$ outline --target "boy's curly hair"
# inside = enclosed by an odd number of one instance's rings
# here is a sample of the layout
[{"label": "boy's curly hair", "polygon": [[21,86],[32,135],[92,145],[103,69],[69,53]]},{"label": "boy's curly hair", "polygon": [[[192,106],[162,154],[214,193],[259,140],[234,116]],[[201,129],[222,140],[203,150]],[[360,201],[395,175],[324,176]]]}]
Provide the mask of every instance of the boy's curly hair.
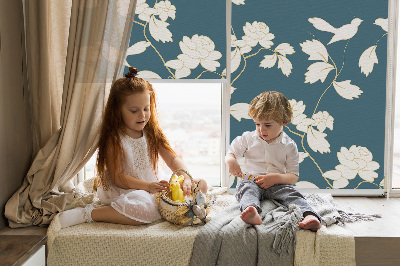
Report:
[{"label": "boy's curly hair", "polygon": [[274,91],[265,91],[254,98],[250,103],[248,115],[253,119],[271,119],[281,124],[286,124],[291,122],[293,116],[293,112],[290,103],[286,97],[281,93]]}]

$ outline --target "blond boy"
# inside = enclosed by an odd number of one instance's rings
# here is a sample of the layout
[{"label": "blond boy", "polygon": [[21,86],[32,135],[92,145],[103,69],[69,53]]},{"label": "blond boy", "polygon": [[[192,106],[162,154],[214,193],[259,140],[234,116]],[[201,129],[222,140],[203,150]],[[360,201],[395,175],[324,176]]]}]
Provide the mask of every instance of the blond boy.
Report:
[{"label": "blond boy", "polygon": [[244,222],[254,225],[258,225],[262,223],[259,213],[261,212],[260,201],[266,199],[273,199],[286,206],[293,204],[297,205],[303,213],[303,219],[299,224],[300,228],[316,231],[321,227],[321,218],[310,206],[304,198],[293,186],[298,179],[299,175],[299,157],[296,143],[283,131],[283,127],[291,121],[293,115],[291,107],[289,102],[284,95],[278,92],[270,91],[266,91],[254,98],[250,104],[248,115],[254,120],[256,126],[256,130],[251,132],[245,132],[233,140],[228,150],[225,160],[229,170],[232,175],[242,177],[243,171],[236,160],[244,156],[245,160],[243,168],[244,172],[250,173],[255,177],[250,180],[242,179],[237,188],[236,197],[239,202],[242,213],[241,217]]}]

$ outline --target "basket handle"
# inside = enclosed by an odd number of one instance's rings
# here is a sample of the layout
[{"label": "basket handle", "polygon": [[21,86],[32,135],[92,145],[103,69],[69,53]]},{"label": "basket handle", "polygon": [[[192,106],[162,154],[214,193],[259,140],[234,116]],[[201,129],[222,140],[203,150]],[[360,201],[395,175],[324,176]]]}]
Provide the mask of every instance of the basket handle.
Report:
[{"label": "basket handle", "polygon": [[193,178],[186,170],[182,169],[176,169],[172,174],[170,180],[171,181],[173,175],[174,175],[178,172],[183,172],[188,175],[191,180],[192,186],[192,196],[194,195],[195,183]]}]

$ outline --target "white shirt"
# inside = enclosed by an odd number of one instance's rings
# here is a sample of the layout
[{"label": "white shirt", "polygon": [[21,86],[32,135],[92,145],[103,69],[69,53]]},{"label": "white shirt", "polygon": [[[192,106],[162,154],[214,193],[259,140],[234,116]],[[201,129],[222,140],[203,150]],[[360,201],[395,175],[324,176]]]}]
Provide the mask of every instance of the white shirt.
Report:
[{"label": "white shirt", "polygon": [[284,174],[285,173],[292,173],[299,176],[299,156],[296,143],[284,132],[273,141],[274,142],[268,143],[260,137],[258,135],[256,131],[251,132],[247,131],[234,139],[228,149],[228,153],[232,154],[238,159],[244,156],[245,160],[242,171],[255,174],[278,173]]}]

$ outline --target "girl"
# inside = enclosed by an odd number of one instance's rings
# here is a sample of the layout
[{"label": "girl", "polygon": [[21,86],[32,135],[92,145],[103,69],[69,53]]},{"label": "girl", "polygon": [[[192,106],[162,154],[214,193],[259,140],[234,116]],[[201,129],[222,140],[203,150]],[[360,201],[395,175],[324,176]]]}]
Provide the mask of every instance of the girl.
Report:
[{"label": "girl", "polygon": [[[158,124],[154,89],[149,82],[135,76],[138,72],[136,68],[130,67],[129,73],[125,74],[125,78],[118,79],[112,86],[105,110],[100,133],[99,147],[97,159],[97,170],[100,182],[97,192],[101,203],[109,205],[93,209],[93,205],[89,205],[84,208],[77,208],[60,213],[60,221],[62,228],[85,222],[99,221],[122,224],[137,225],[150,223],[161,218],[154,200],[154,193],[165,190],[168,186],[168,181],[157,179],[157,166],[160,155],[168,167],[173,171],[187,168],[171,147],[166,137]],[[191,181],[188,176],[182,173],[185,177],[182,187],[185,194],[191,194]],[[200,182],[201,189],[205,194],[207,191],[207,183],[203,180],[195,180],[196,184]]]}]

